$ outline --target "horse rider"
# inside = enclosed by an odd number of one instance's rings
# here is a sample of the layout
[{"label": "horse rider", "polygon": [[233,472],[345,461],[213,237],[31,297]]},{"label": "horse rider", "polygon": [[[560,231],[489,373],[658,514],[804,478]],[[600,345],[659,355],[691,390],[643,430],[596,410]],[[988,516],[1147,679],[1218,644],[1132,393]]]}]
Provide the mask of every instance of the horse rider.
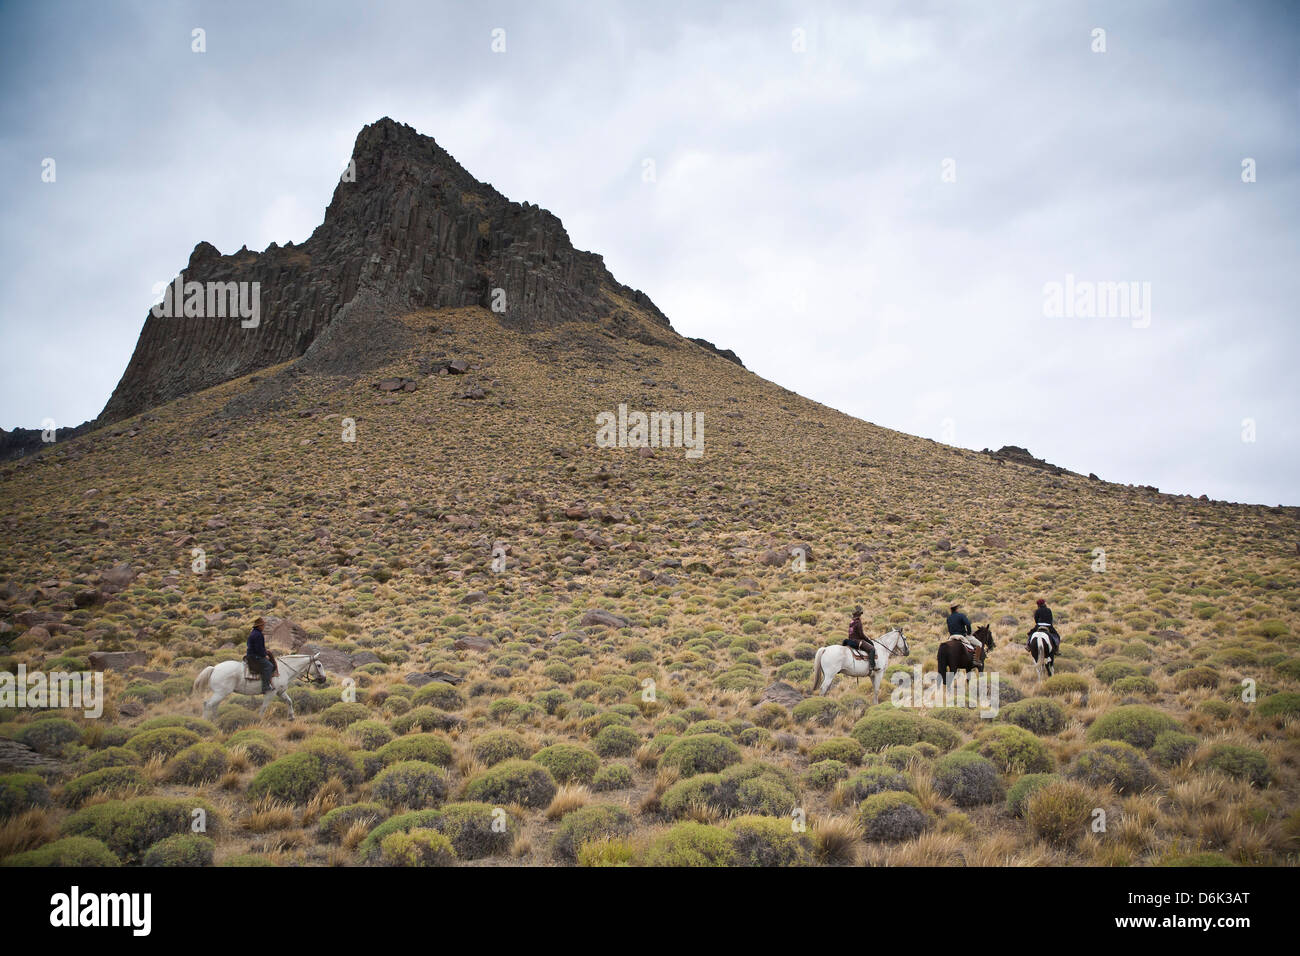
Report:
[{"label": "horse rider", "polygon": [[859,605],[854,607],[848,636],[842,643],[846,646],[860,650],[868,655],[870,669],[874,671],[876,667],[876,656],[874,643],[865,636],[861,623],[862,609]]},{"label": "horse rider", "polygon": [[274,664],[269,655],[265,643],[263,631],[264,619],[260,616],[254,621],[252,630],[247,640],[247,651],[246,658],[250,672],[261,677],[263,694],[269,693],[271,689],[271,683]]},{"label": "horse rider", "polygon": [[1052,611],[1043,598],[1038,598],[1034,614],[1035,625],[1029,633],[1028,637],[1031,641],[1034,632],[1040,629],[1045,629],[1052,643],[1052,653],[1054,657],[1059,650],[1060,636],[1054,626]]},{"label": "horse rider", "polygon": [[970,619],[965,613],[961,612],[959,604],[953,604],[950,608],[946,621],[946,625],[949,638],[956,637],[969,647],[973,652],[978,650],[978,645],[971,639],[972,627]]}]

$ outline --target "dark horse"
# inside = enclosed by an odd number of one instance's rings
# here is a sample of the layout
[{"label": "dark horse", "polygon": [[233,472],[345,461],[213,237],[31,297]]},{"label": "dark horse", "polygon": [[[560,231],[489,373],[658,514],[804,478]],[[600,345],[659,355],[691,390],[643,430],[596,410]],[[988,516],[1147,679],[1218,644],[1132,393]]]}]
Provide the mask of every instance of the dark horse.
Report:
[{"label": "dark horse", "polygon": [[975,629],[973,636],[981,643],[982,647],[973,653],[959,637],[955,636],[940,644],[937,655],[938,672],[940,679],[946,682],[948,672],[969,671],[974,670],[983,671],[987,652],[995,646],[989,625],[985,624]]}]

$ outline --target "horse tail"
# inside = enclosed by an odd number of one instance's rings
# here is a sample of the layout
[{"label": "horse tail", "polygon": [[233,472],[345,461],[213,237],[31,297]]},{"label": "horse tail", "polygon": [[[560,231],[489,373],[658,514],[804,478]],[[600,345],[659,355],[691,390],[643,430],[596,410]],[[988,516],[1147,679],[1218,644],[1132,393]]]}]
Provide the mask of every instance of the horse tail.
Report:
[{"label": "horse tail", "polygon": [[823,678],[822,657],[826,647],[822,647],[817,650],[815,657],[815,665],[811,693],[815,694]]},{"label": "horse tail", "polygon": [[208,689],[211,677],[215,666],[209,665],[200,672],[195,679],[193,685],[192,693],[195,692]]}]

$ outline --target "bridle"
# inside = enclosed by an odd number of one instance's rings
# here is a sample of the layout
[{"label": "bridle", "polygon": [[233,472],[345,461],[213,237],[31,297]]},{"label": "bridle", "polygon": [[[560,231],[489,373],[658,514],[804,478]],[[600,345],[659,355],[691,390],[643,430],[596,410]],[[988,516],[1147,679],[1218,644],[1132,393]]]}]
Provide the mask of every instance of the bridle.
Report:
[{"label": "bridle", "polygon": [[[315,677],[312,673],[314,666],[319,663],[319,653],[308,658],[308,662],[305,669],[294,676],[293,681],[296,682],[311,685],[321,683],[327,683],[327,679]],[[281,660],[285,660],[282,656]]]}]

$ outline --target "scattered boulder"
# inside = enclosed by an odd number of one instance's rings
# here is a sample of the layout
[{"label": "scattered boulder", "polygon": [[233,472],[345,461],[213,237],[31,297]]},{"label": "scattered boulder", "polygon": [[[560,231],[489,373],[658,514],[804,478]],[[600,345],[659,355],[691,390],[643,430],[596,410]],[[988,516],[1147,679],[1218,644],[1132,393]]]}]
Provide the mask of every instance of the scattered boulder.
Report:
[{"label": "scattered boulder", "polygon": [[148,661],[148,654],[143,651],[120,651],[112,652],[94,651],[87,656],[91,669],[97,671],[124,671],[134,666],[145,666]]},{"label": "scattered boulder", "polygon": [[624,618],[602,609],[594,608],[585,612],[580,621],[580,626],[594,626],[592,625],[620,628],[627,627],[629,622]]},{"label": "scattered boulder", "polygon": [[804,699],[804,695],[796,688],[786,683],[778,681],[765,688],[760,699],[760,703],[776,703],[786,707],[792,707]]},{"label": "scattered boulder", "polygon": [[101,572],[100,577],[105,586],[114,590],[120,590],[126,587],[137,576],[137,572],[127,563],[121,563],[106,571]]},{"label": "scattered boulder", "polygon": [[490,639],[484,637],[471,635],[458,638],[453,645],[454,650],[466,650],[480,652],[491,650],[495,645]]},{"label": "scattered boulder", "polygon": [[772,567],[779,567],[785,564],[787,559],[787,555],[780,551],[774,549],[770,549],[763,552],[758,559],[759,563],[765,566]]}]

